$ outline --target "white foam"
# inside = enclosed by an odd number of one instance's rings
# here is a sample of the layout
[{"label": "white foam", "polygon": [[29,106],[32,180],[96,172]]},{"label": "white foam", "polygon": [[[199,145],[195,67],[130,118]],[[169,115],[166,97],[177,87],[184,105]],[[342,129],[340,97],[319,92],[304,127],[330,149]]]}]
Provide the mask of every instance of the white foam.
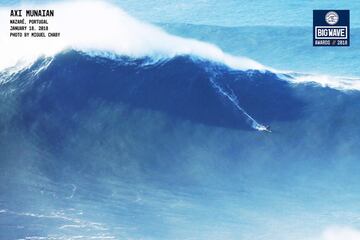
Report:
[{"label": "white foam", "polygon": [[[0,24],[0,69],[13,66],[21,60],[22,63],[27,63],[32,61],[42,55],[51,56],[65,49],[70,48],[86,51],[107,51],[122,55],[137,57],[151,56],[155,58],[166,58],[178,55],[193,55],[223,63],[233,68],[240,69],[265,69],[264,66],[250,59],[242,57],[236,57],[225,53],[219,48],[214,45],[196,40],[183,38],[172,35],[155,26],[140,21],[130,16],[118,7],[105,2],[95,1],[73,1],[37,6],[39,5],[22,5],[18,7],[23,10],[23,16],[25,9],[55,9],[55,17],[49,18],[49,31],[55,31],[61,34],[59,38],[18,38],[10,37],[9,24]],[[0,21],[3,23],[9,23],[10,19],[10,8],[2,8],[0,11]]]},{"label": "white foam", "polygon": [[360,240],[360,231],[349,227],[348,227],[332,226],[334,227],[329,227],[323,232],[321,240]]},{"label": "white foam", "polygon": [[327,87],[335,89],[347,91],[350,90],[360,90],[360,78],[346,77],[336,76],[332,76],[321,74],[295,74],[292,79],[287,79],[294,83],[300,84],[307,83],[313,83],[319,85],[323,87]]}]

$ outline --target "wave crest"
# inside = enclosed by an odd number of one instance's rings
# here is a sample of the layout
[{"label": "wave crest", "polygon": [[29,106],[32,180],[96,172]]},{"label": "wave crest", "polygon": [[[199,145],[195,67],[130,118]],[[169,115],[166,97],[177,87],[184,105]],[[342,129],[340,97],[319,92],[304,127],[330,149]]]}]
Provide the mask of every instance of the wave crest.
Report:
[{"label": "wave crest", "polygon": [[[14,65],[20,59],[31,61],[42,55],[51,56],[68,48],[72,48],[76,50],[91,51],[110,51],[120,55],[125,55],[138,58],[150,56],[156,59],[173,57],[179,55],[192,55],[223,63],[231,67],[239,69],[266,69],[263,65],[245,57],[236,57],[225,53],[219,48],[211,44],[192,39],[183,38],[169,34],[156,26],[142,22],[132,17],[118,7],[105,2],[69,2],[53,4],[42,6],[43,9],[55,9],[55,17],[49,20],[49,27],[53,31],[59,31],[62,37],[56,38],[10,38],[8,32],[8,26],[0,26],[1,35],[0,42],[0,51],[4,57],[0,60],[0,69]],[[9,9],[3,8],[0,12],[0,18],[2,22],[8,22],[8,18]],[[22,6],[22,9],[27,9],[33,6]]]}]

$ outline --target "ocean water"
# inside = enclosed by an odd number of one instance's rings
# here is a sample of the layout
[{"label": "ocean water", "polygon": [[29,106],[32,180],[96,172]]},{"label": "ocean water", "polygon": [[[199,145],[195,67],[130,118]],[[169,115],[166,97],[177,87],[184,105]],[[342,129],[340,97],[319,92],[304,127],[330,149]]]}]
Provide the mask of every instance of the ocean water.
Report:
[{"label": "ocean water", "polygon": [[[66,39],[68,47],[53,54],[42,52],[36,59],[25,65],[0,69],[0,239],[165,239],[324,240],[358,240],[360,225],[360,161],[360,108],[358,56],[359,51],[357,3],[334,3],[330,8],[349,8],[352,15],[351,48],[311,48],[311,20],[312,8],[329,8],[331,3],[322,1],[297,3],[281,1],[277,4],[262,2],[247,5],[237,1],[212,2],[206,1],[173,3],[168,1],[145,2],[121,1],[110,5],[122,18],[115,18],[113,39],[100,38],[84,30],[85,40]],[[71,18],[70,6],[74,10],[95,9],[107,22],[110,11],[107,5],[67,3],[63,9],[68,9],[66,17]],[[139,19],[154,25],[144,25],[123,14],[123,10]],[[19,55],[14,46],[4,41],[1,50],[12,50]],[[15,1],[5,1],[3,6],[19,4]],[[125,23],[130,24],[134,30],[126,31]],[[263,130],[268,124],[272,133]]]},{"label": "ocean water", "polygon": [[205,25],[181,24],[178,23],[174,24],[167,23],[159,25],[174,34],[210,42],[220,46],[224,51],[229,52],[235,55],[247,56],[260,62],[268,66],[283,70],[288,70],[318,74],[326,74],[340,76],[357,77],[360,75],[359,68],[359,60],[357,56],[360,54],[360,41],[359,37],[360,29],[352,26],[351,31],[351,46],[347,48],[312,47],[312,25],[304,26],[246,26],[228,27]]},{"label": "ocean water", "polygon": [[[119,5],[138,18],[160,25],[170,32],[180,36],[189,37],[213,43],[219,46],[228,53],[247,56],[260,62],[278,69],[300,71],[322,74],[335,74],[343,76],[359,76],[359,61],[357,57],[360,53],[359,35],[360,19],[358,14],[360,6],[358,1],[278,1],[274,2],[264,1],[249,2],[245,1],[179,1],[175,2],[163,0],[154,2],[116,1]],[[312,47],[312,13],[313,9],[351,9],[351,46],[347,48],[332,48]]]}]

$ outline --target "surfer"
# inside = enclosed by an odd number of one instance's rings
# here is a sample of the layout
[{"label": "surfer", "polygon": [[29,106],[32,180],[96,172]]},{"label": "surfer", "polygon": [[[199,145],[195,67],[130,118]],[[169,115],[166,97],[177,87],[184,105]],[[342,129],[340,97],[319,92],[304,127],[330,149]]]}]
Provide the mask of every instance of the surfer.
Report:
[{"label": "surfer", "polygon": [[271,133],[272,131],[269,125],[265,125],[267,126],[264,126],[264,131]]}]

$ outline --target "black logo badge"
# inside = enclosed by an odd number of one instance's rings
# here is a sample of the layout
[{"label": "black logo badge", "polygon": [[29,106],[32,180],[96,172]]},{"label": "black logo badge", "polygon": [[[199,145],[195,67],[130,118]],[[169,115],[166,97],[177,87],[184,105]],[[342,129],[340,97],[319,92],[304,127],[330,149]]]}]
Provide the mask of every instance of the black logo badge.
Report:
[{"label": "black logo badge", "polygon": [[350,15],[349,10],[313,10],[313,46],[350,46]]}]

